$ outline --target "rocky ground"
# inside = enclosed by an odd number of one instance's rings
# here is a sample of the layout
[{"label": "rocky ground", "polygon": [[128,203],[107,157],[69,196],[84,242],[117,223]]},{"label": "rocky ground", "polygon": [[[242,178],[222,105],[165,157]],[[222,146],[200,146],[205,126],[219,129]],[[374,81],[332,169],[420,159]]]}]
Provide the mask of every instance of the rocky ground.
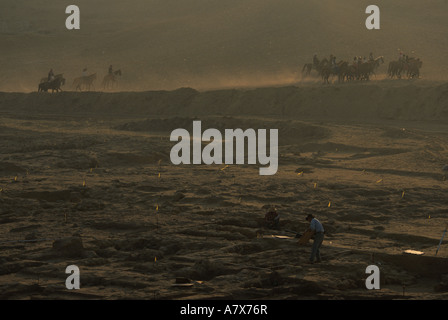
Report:
[{"label": "rocky ground", "polygon": [[[208,117],[203,119],[211,126],[268,125],[280,127],[280,161],[278,173],[273,176],[258,176],[258,165],[172,165],[168,154],[174,143],[169,141],[169,129],[183,123],[191,123],[194,118],[168,118],[128,119],[100,116],[28,115],[8,113],[1,118],[0,129],[0,297],[6,299],[352,299],[445,299],[448,283],[446,268],[448,252],[444,242],[436,258],[435,253],[445,227],[447,183],[442,168],[447,155],[447,134],[428,128],[403,128],[396,125],[362,125],[228,117]],[[307,226],[305,215],[311,212],[324,224],[326,235],[322,249],[323,263],[307,265],[311,243],[299,247],[294,232],[303,232]],[[73,263],[81,269],[81,290],[70,291],[65,288],[65,268]],[[381,273],[381,290],[366,290],[366,267],[371,264],[379,266]],[[266,228],[263,216],[271,205],[280,213],[279,229]],[[423,256],[402,254],[409,249],[425,252]],[[162,121],[166,129],[156,127]]]}]

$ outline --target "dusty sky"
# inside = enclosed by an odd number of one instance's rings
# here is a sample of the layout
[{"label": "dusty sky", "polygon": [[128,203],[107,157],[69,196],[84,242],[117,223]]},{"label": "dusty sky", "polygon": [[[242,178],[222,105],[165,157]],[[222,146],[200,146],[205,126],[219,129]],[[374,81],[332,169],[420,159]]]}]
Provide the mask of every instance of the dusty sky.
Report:
[{"label": "dusty sky", "polygon": [[[121,90],[154,90],[193,87],[199,89],[252,85],[273,85],[294,84],[304,63],[310,62],[314,53],[321,57],[333,54],[339,59],[352,60],[355,55],[367,56],[372,50],[375,56],[384,55],[386,63],[397,58],[398,49],[424,60],[422,76],[428,79],[446,79],[448,72],[446,53],[448,49],[448,0],[396,0],[392,1],[334,0],[143,0],[118,1],[104,0],[70,2],[57,0],[1,0],[0,5],[0,67],[0,91],[35,91],[40,78],[46,75],[51,67],[58,73],[64,73],[69,86],[86,66],[91,73],[96,72],[100,81],[107,71],[109,64],[122,71]],[[65,27],[65,7],[71,4],[77,4],[81,11],[81,30],[68,31]],[[370,4],[377,4],[381,10],[381,29],[370,31],[365,28],[365,8]],[[387,70],[385,64],[380,72]]]}]

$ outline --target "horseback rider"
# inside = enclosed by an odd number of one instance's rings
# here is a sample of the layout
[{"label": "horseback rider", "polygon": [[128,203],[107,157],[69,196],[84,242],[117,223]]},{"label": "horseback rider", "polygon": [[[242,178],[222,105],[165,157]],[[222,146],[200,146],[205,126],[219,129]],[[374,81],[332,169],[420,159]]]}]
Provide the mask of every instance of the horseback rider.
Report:
[{"label": "horseback rider", "polygon": [[333,66],[336,65],[336,58],[337,57],[333,56],[331,62],[331,63]]},{"label": "horseback rider", "polygon": [[53,69],[50,69],[49,73],[48,74],[48,82],[50,82],[54,80],[54,74]]},{"label": "horseback rider", "polygon": [[338,70],[339,68],[336,62],[336,58],[337,57],[333,56],[333,60],[331,61],[332,69],[335,71],[333,72],[337,72],[340,70]]},{"label": "horseback rider", "polygon": [[317,54],[314,54],[313,59],[313,65],[317,67],[318,63],[318,61]]},{"label": "horseback rider", "polygon": [[108,74],[111,79],[111,80],[115,80],[115,76],[114,74],[112,65],[110,65],[108,70]]},{"label": "horseback rider", "polygon": [[372,52],[370,52],[369,57],[369,61],[374,61],[374,57]]},{"label": "horseback rider", "polygon": [[82,77],[85,78],[87,77],[87,68],[84,68],[82,72]]}]

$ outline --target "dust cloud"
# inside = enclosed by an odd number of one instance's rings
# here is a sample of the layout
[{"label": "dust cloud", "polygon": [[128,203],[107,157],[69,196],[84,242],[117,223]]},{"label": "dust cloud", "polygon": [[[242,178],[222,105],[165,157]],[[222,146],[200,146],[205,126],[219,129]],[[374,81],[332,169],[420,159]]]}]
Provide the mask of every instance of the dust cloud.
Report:
[{"label": "dust cloud", "polygon": [[389,62],[397,59],[399,50],[423,60],[422,79],[445,80],[448,70],[445,53],[448,49],[447,30],[448,3],[444,0],[427,2],[402,0],[381,4],[381,30],[368,31],[364,25],[368,1],[304,1],[280,0],[210,1],[196,0],[182,1],[134,0],[130,2],[98,0],[94,2],[81,0],[77,3],[81,12],[81,30],[70,30],[65,29],[65,4],[54,0],[20,1],[4,0],[0,5],[0,40],[2,44],[0,84],[0,91],[37,91],[38,82],[52,68],[67,79],[65,90],[74,90],[72,83],[86,67],[89,73],[98,73],[95,90],[101,90],[101,82],[110,65],[122,71],[119,90],[135,91],[150,90],[170,90],[182,87],[190,87],[200,90],[218,88],[275,85],[300,85],[302,65],[311,61],[314,54],[322,58],[332,54],[341,60],[352,61],[354,56],[368,56],[371,51],[376,56],[384,56],[386,62],[378,72],[385,74]]}]

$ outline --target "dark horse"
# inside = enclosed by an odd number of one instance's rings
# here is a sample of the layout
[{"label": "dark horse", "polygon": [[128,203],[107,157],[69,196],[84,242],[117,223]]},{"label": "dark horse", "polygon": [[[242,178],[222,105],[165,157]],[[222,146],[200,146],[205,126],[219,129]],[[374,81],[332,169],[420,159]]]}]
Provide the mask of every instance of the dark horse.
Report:
[{"label": "dark horse", "polygon": [[61,86],[65,84],[65,78],[61,77],[57,77],[51,81],[43,82],[40,83],[38,87],[38,92],[48,92],[51,88],[52,92],[52,94],[55,90],[57,92],[62,91]]},{"label": "dark horse", "polygon": [[310,75],[311,73],[312,67],[313,69],[313,64],[311,63],[307,63],[303,66],[302,71],[302,77],[304,77],[305,75],[305,77]]}]

